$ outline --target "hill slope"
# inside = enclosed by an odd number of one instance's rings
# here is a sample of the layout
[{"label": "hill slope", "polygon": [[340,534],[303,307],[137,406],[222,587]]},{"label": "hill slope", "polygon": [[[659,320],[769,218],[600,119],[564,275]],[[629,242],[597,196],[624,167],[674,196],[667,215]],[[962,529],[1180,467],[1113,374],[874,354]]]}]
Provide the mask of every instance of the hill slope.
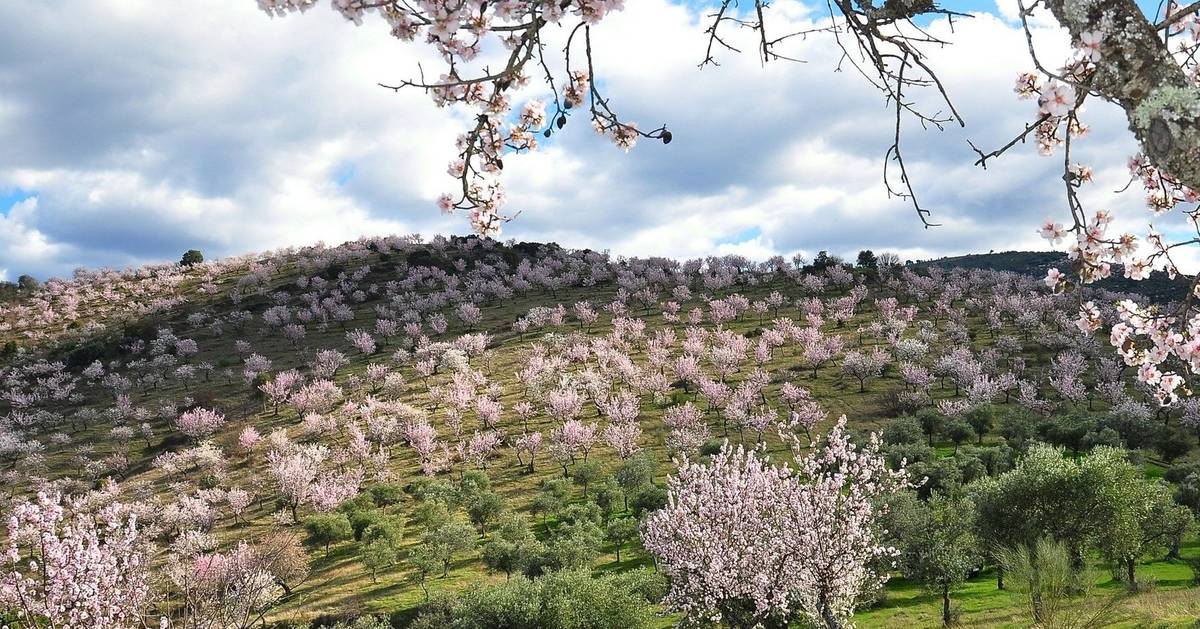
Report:
[{"label": "hill slope", "polygon": [[[947,257],[926,261],[915,262],[912,266],[919,269],[926,269],[934,266],[945,269],[962,268],[1012,272],[1043,279],[1052,266],[1065,273],[1071,274],[1070,264],[1066,253],[1054,251],[1009,251]],[[1114,269],[1111,277],[1089,286],[1094,289],[1142,295],[1157,303],[1165,303],[1184,300],[1190,288],[1193,277],[1179,276],[1172,280],[1165,272],[1155,271],[1146,280],[1136,281],[1124,277],[1122,267],[1118,264]]]},{"label": "hill slope", "polygon": [[[12,500],[49,488],[82,493],[112,479],[108,492],[134,505],[159,546],[153,559],[165,574],[163,590],[176,605],[184,590],[169,568],[200,550],[230,552],[242,539],[257,543],[279,533],[309,537],[308,575],[265,609],[272,620],[291,621],[373,612],[410,620],[427,596],[506,580],[482,560],[503,511],[520,514],[545,550],[539,561],[583,566],[600,574],[632,571],[654,563],[636,544],[578,532],[577,521],[596,519],[596,529],[660,506],[675,455],[711,453],[722,439],[763,447],[779,461],[792,457],[788,444],[806,432],[786,422],[793,407],[805,410],[817,438],[843,413],[858,434],[881,429],[899,412],[939,406],[952,416],[989,401],[1016,417],[1125,402],[1144,407],[1145,397],[1077,399],[1048,385],[1061,351],[1071,350],[1097,366],[1077,378],[1098,381],[1107,350],[1073,331],[1071,299],[1047,294],[1036,277],[941,270],[885,269],[882,277],[862,277],[841,266],[817,272],[732,258],[681,263],[662,259],[621,259],[549,245],[438,238],[430,242],[394,237],[252,255],[195,265],[92,272],[48,285],[0,308],[0,341],[15,348],[0,363],[0,455],[11,464],[4,477]],[[965,447],[940,428],[906,448],[915,473],[949,490],[987,469],[981,461],[1015,456],[996,423]],[[337,537],[327,544],[295,521],[335,511],[395,523],[395,559],[372,575],[360,542]],[[885,602],[858,615],[864,626],[937,626],[939,599],[897,580]],[[996,591],[990,573],[973,579],[965,621],[988,627],[1020,622],[1022,602],[1012,593]],[[468,525],[469,541],[445,559],[446,577],[423,573],[417,557],[448,524]],[[1155,561],[1144,571],[1173,581],[1157,593],[1184,606],[1183,564]],[[690,402],[700,421],[685,425],[674,414]],[[1129,613],[1166,620],[1177,616],[1145,612],[1135,598]],[[875,360],[879,369],[854,370],[848,364]],[[1184,556],[1200,553],[1189,541]],[[799,386],[809,397],[784,391]]]}]

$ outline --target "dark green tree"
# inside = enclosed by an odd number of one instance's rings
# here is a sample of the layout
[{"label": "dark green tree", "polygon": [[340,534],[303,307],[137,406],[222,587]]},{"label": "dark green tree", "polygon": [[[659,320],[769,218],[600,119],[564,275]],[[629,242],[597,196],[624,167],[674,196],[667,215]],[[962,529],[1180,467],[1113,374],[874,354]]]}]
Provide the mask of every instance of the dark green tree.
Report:
[{"label": "dark green tree", "polygon": [[354,535],[348,517],[343,513],[335,512],[331,513],[317,514],[310,516],[304,520],[304,526],[312,543],[323,546],[327,557],[328,556],[330,544],[349,539]]},{"label": "dark green tree", "polygon": [[183,266],[191,266],[202,263],[204,259],[202,252],[195,249],[191,249],[186,251],[181,258],[180,264]]},{"label": "dark green tree", "polygon": [[621,558],[621,551],[625,544],[638,537],[639,531],[639,525],[638,520],[628,517],[613,520],[609,522],[606,528],[606,539],[615,545],[616,562],[620,564]]}]

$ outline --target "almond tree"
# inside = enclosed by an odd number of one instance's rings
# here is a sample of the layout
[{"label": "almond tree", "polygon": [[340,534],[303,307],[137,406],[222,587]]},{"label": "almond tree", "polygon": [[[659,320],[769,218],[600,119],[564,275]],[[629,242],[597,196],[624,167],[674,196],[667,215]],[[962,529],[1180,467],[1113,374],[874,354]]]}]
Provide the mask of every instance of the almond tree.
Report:
[{"label": "almond tree", "polygon": [[888,470],[875,437],[861,449],[846,435],[844,415],[828,436],[822,450],[797,459],[797,467],[773,466],[759,452],[726,446],[707,464],[685,461],[668,483],[668,506],[649,515],[641,528],[644,545],[670,580],[671,588],[663,603],[695,622],[718,620],[737,627],[782,626],[799,619],[832,629],[846,626],[863,591],[882,584],[889,575],[875,571],[878,559],[895,555],[895,550],[881,544],[876,526],[881,513],[880,500],[907,485],[905,472]]},{"label": "almond tree", "polygon": [[143,624],[149,593],[147,578],[149,563],[144,554],[135,516],[115,503],[94,513],[88,512],[83,500],[67,500],[56,494],[39,493],[35,500],[17,505],[9,519],[7,530],[8,544],[0,574],[0,609],[7,609],[6,622],[20,629],[40,629],[44,627],[95,627],[99,629],[122,629]]},{"label": "almond tree", "polygon": [[225,424],[225,416],[218,411],[201,408],[197,408],[182,413],[175,421],[176,428],[187,437],[194,439],[201,439],[212,435]]}]

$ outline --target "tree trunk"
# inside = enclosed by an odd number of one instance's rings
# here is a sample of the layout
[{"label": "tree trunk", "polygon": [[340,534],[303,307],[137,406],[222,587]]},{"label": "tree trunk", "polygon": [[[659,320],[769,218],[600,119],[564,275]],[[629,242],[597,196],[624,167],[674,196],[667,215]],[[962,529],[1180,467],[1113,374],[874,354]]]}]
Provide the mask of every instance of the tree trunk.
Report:
[{"label": "tree trunk", "polygon": [[1096,30],[1102,18],[1110,26],[1104,27],[1100,50],[1102,58],[1091,87],[1106,99],[1117,103],[1125,110],[1130,129],[1137,138],[1144,152],[1155,164],[1193,188],[1200,188],[1200,123],[1195,112],[1200,99],[1200,90],[1191,85],[1181,65],[1174,60],[1152,24],[1134,0],[1102,0],[1082,4],[1066,0],[1048,0],[1047,5],[1059,23],[1070,31],[1073,40],[1077,40],[1081,33]]},{"label": "tree trunk", "polygon": [[942,592],[942,618],[944,627],[949,627],[951,623],[951,600],[949,594],[949,588],[943,585]]}]

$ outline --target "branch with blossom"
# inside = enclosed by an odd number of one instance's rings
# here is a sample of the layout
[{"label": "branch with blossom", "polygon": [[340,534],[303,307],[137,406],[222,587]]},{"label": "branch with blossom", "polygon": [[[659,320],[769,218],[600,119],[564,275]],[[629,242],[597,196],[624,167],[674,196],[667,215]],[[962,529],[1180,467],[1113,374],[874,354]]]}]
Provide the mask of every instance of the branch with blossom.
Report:
[{"label": "branch with blossom", "polygon": [[[475,231],[482,235],[498,236],[503,224],[519,214],[506,212],[506,194],[500,180],[506,156],[538,149],[538,136],[549,138],[564,127],[571,112],[585,106],[594,129],[628,152],[640,137],[670,143],[673,135],[663,126],[643,132],[636,122],[621,119],[597,87],[590,30],[612,12],[623,9],[623,0],[509,0],[497,3],[478,0],[332,0],[333,8],[354,24],[362,24],[367,15],[375,15],[387,24],[392,35],[403,42],[419,41],[432,47],[445,63],[444,70],[431,81],[419,65],[417,78],[379,86],[396,91],[412,88],[425,91],[438,107],[460,106],[474,111],[472,127],[457,138],[458,155],[447,167],[448,174],[458,180],[457,191],[441,195],[436,203],[444,213],[466,212]],[[549,63],[543,33],[547,27],[572,23],[563,52],[566,78],[557,78]],[[513,96],[531,84],[531,74],[541,72],[544,88],[551,94],[552,114],[543,99],[528,100],[514,116]],[[304,11],[315,5],[318,0],[257,0],[261,9],[274,17]],[[499,69],[469,67],[491,43],[508,51]],[[584,63],[572,65],[572,50],[583,47]]]}]

